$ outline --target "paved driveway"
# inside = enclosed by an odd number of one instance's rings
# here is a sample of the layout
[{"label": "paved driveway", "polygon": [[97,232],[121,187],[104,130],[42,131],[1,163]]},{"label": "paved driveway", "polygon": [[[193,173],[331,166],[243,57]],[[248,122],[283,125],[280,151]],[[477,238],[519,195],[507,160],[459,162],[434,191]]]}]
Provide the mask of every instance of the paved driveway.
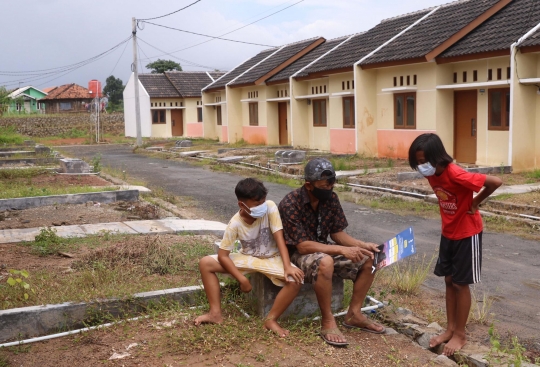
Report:
[{"label": "paved driveway", "polygon": [[[540,243],[524,240],[514,236],[495,233],[485,233],[483,237],[483,258],[482,283],[476,288],[480,295],[485,291],[498,297],[492,308],[501,329],[507,330],[521,338],[533,338],[540,344]],[[205,219],[218,220],[227,223],[238,208],[234,194],[234,188],[241,176],[229,173],[215,172],[183,162],[163,160],[132,153],[132,149],[125,145],[104,145],[100,146],[82,146],[64,147],[60,149],[74,157],[91,157],[98,153],[102,154],[102,164],[127,171],[128,175],[144,181],[153,186],[158,186],[175,195],[192,197],[201,211],[207,213]],[[349,224],[348,233],[363,240],[380,243],[409,226],[413,226],[419,254],[426,253],[429,257],[436,252],[440,237],[440,221],[424,219],[412,216],[401,216],[382,211],[376,211],[347,202],[342,202]],[[277,203],[292,189],[285,185],[266,183],[270,191],[268,197]],[[432,275],[427,279],[426,286],[444,292],[443,280]]]}]

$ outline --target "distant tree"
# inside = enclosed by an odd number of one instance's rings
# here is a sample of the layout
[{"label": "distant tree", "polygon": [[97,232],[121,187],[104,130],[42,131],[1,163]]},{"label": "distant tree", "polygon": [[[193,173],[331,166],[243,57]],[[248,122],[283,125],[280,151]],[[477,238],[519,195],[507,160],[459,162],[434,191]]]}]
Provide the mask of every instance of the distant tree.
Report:
[{"label": "distant tree", "polygon": [[146,65],[146,68],[151,70],[151,73],[163,73],[166,71],[182,71],[182,68],[180,64],[175,62],[171,60],[164,60],[158,59],[157,61],[150,63]]},{"label": "distant tree", "polygon": [[124,86],[122,81],[120,78],[116,78],[112,75],[106,79],[106,84],[103,89],[103,93],[108,97],[111,103],[116,104],[123,99],[123,94]]},{"label": "distant tree", "polygon": [[9,97],[9,94],[13,91],[7,90],[6,86],[0,86],[0,116],[4,113],[8,112],[9,109],[12,104],[17,104],[18,102],[21,106],[25,103],[24,102],[22,97],[14,98]]}]

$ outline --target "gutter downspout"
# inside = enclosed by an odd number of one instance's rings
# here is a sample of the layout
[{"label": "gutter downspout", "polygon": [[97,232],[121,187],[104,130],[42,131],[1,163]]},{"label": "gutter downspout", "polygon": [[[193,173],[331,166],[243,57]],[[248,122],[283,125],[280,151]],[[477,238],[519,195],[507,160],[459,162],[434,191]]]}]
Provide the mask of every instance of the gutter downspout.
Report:
[{"label": "gutter downspout", "polygon": [[515,53],[517,50],[518,42],[513,43],[510,47],[510,67],[511,71],[510,80],[510,108],[509,115],[510,113],[509,122],[509,131],[508,154],[508,166],[512,167],[513,159],[513,129],[514,99],[515,89],[514,82],[516,67]]},{"label": "gutter downspout", "polygon": [[[359,85],[356,75],[357,75],[357,67],[365,60],[370,57],[391,42],[405,33],[419,23],[428,17],[440,8],[442,6],[438,6],[428,13],[403,30],[394,36],[372,51],[363,57],[358,61],[354,63],[353,70],[353,74],[355,86]],[[358,120],[355,116],[355,150],[358,154]],[[356,115],[358,110],[357,108],[357,98],[356,87],[354,93],[354,98],[355,114]]]},{"label": "gutter downspout", "polygon": [[[513,160],[513,127],[514,97],[515,91],[514,80],[517,69],[515,54],[518,50],[519,45],[540,28],[540,22],[521,37],[517,42],[513,43],[510,47],[511,66],[510,91],[510,99],[509,138],[508,165],[508,166],[512,166]],[[519,79],[517,83],[520,83]]]},{"label": "gutter downspout", "polygon": [[296,100],[293,102],[293,76],[289,77],[289,102],[290,118],[290,122],[291,142],[291,147],[292,145],[294,150],[294,130],[293,125],[294,127],[293,118],[293,103],[297,103],[296,102]]}]

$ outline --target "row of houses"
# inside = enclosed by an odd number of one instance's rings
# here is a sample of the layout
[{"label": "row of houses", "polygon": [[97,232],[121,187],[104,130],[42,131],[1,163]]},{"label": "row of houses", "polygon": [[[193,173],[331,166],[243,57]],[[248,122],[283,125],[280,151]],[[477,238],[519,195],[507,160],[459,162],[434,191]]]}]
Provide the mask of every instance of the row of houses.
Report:
[{"label": "row of houses", "polygon": [[[253,144],[290,145],[344,154],[361,154],[381,157],[406,158],[411,141],[421,133],[430,132],[439,134],[448,150],[458,162],[495,166],[508,165],[519,171],[540,167],[540,29],[540,7],[535,6],[534,0],[462,0],[384,20],[374,27],[364,32],[329,40],[318,37],[262,51],[203,87],[200,93],[191,97],[196,100],[197,121],[187,105],[183,106],[189,122],[181,136],[216,138],[223,142],[235,143],[241,139]],[[143,136],[170,136],[171,101],[148,90],[150,76],[140,75],[140,90],[149,96],[148,101],[141,109],[151,124],[143,129]],[[126,114],[126,135],[134,136],[134,119]],[[125,97],[135,88],[131,79],[125,92]],[[166,109],[164,121],[154,113]]]},{"label": "row of houses", "polygon": [[96,96],[101,96],[101,83],[95,80],[90,80],[88,89],[74,83],[53,87],[46,88],[42,90],[32,86],[27,86],[19,88],[11,92],[8,96],[13,101],[7,109],[7,113],[54,113],[77,112],[82,112],[86,111],[86,105],[92,101]]}]

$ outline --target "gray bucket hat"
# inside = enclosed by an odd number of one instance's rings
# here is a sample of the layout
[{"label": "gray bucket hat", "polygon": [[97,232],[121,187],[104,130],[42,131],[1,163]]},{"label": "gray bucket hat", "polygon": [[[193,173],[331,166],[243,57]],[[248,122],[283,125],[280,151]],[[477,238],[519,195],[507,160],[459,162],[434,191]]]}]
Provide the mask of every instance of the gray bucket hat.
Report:
[{"label": "gray bucket hat", "polygon": [[324,158],[314,158],[307,163],[305,167],[305,181],[311,182],[336,177],[336,174],[331,162]]}]

